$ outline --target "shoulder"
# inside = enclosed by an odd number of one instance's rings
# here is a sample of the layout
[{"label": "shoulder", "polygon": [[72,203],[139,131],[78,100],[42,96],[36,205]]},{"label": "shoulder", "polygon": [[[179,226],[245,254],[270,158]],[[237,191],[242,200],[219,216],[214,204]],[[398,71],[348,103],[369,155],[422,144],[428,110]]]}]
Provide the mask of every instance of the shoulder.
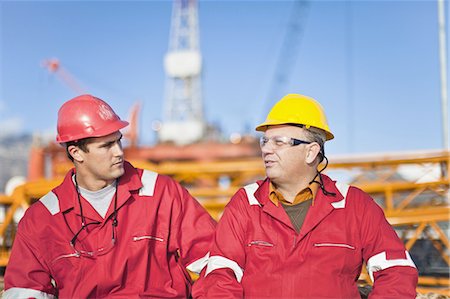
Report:
[{"label": "shoulder", "polygon": [[363,215],[369,212],[370,213],[374,212],[379,213],[383,213],[381,208],[369,194],[358,187],[344,183],[333,181],[330,182],[335,185],[336,190],[341,194],[344,199],[345,203],[345,207],[352,211],[356,211],[358,215]]},{"label": "shoulder", "polygon": [[[138,168],[134,168],[133,171],[129,171],[131,173],[130,177],[136,176],[139,180],[142,185],[140,191],[140,195],[153,195],[156,188],[164,187],[168,185],[180,185],[170,177],[148,169]],[[131,182],[134,179],[130,179]]]},{"label": "shoulder", "polygon": [[33,205],[32,204],[32,208],[39,209],[40,209],[40,205],[38,203],[39,203],[45,208],[47,212],[54,216],[60,212],[60,209],[59,200],[56,194],[52,191],[51,191],[47,193],[47,194],[40,198],[39,202]]},{"label": "shoulder", "polygon": [[172,199],[183,197],[189,194],[187,190],[179,183],[172,178],[166,175],[160,174],[156,172],[150,170],[144,169],[137,169],[142,186],[139,189],[139,196],[150,196],[159,198]]},{"label": "shoulder", "polygon": [[124,166],[125,172],[123,176],[121,177],[121,181],[123,181],[132,188],[133,188],[140,183],[145,187],[153,187],[158,184],[165,184],[172,183],[173,179],[165,175],[163,175],[151,170],[137,167],[135,167],[129,162],[125,160]]},{"label": "shoulder", "polygon": [[23,216],[20,220],[18,226],[21,233],[33,232],[33,234],[37,232],[41,228],[45,227],[46,224],[50,223],[55,216],[60,213],[59,201],[56,195],[51,191],[50,191],[36,202],[31,205],[25,212]]},{"label": "shoulder", "polygon": [[257,181],[246,185],[237,190],[229,202],[228,206],[238,206],[242,208],[247,209],[254,207],[261,207],[264,202],[266,192],[265,192],[268,187],[268,182],[264,181]]},{"label": "shoulder", "polygon": [[175,180],[168,176],[151,170],[146,169],[136,168],[137,171],[139,175],[141,182],[147,184],[178,184]]},{"label": "shoulder", "polygon": [[372,207],[375,208],[375,207],[379,207],[378,205],[370,195],[358,187],[354,186],[349,186],[349,190],[347,196],[349,203],[357,206],[364,209]]},{"label": "shoulder", "polygon": [[149,170],[141,169],[137,169],[138,171],[140,180],[142,184],[142,186],[139,190],[139,195],[144,196],[153,196],[155,191],[156,183],[159,178],[159,174],[155,172]]},{"label": "shoulder", "polygon": [[250,205],[260,205],[260,203],[256,197],[255,192],[259,189],[260,185],[256,182],[252,183],[244,186],[237,192],[244,201],[244,202],[249,204]]},{"label": "shoulder", "polygon": [[376,204],[370,195],[358,187],[348,184],[344,182],[335,181],[325,175],[322,175],[326,189],[333,192],[338,193],[338,197],[343,198],[342,202],[345,203],[345,206],[364,208],[365,206],[370,205]]}]

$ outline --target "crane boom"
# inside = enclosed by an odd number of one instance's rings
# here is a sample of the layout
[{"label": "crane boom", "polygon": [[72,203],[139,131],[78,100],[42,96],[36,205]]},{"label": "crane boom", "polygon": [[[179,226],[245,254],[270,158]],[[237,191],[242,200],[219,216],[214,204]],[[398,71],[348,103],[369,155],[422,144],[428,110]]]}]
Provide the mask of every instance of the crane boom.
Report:
[{"label": "crane boom", "polygon": [[309,6],[308,0],[296,0],[293,4],[286,32],[277,60],[273,77],[264,108],[263,115],[265,116],[274,102],[279,99],[288,92],[286,88],[295,65],[295,62],[298,55],[300,43],[303,33],[303,24],[306,18]]},{"label": "crane boom", "polygon": [[86,91],[77,81],[65,68],[61,66],[61,64],[59,60],[55,58],[51,58],[43,61],[43,67],[47,68],[47,69],[50,73],[54,73],[59,79],[69,86],[72,90],[76,92],[76,94],[83,94],[87,93]]}]

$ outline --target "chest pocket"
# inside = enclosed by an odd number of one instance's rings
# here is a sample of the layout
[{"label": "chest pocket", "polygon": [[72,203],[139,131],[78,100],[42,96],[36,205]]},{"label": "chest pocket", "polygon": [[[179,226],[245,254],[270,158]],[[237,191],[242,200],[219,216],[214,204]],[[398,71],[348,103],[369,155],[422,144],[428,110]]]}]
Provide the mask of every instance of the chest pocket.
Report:
[{"label": "chest pocket", "polygon": [[159,232],[145,233],[147,232],[137,232],[132,234],[130,242],[131,244],[132,258],[133,260],[137,259],[139,261],[143,257],[148,257],[153,256],[159,259],[166,258],[165,254],[167,246],[167,235]]},{"label": "chest pocket", "polygon": [[247,245],[248,247],[255,246],[260,246],[264,248],[265,247],[273,247],[274,245],[274,244],[267,241],[261,240],[252,240],[254,241],[250,241]]},{"label": "chest pocket", "polygon": [[157,254],[161,250],[165,252],[167,247],[168,241],[168,234],[160,230],[149,232],[142,231],[138,231],[132,234],[130,242],[131,242],[131,247],[133,251],[137,251],[142,254],[147,253]]},{"label": "chest pocket", "polygon": [[[308,257],[310,261],[318,261],[318,268],[320,268],[320,264],[326,264],[330,272],[330,273],[343,274],[349,274],[353,275],[354,272],[359,272],[360,270],[362,258],[361,247],[357,239],[357,233],[348,226],[348,223],[343,222],[335,217],[339,215],[330,215],[328,219],[325,220],[321,223],[312,231],[309,243],[309,252]],[[342,211],[334,211],[337,212],[344,212]]]},{"label": "chest pocket", "polygon": [[360,271],[362,259],[362,255],[360,249],[348,242],[330,241],[324,242],[314,242],[312,245],[310,257],[319,260],[328,260],[327,264],[330,272],[336,273],[347,274],[352,274]]},{"label": "chest pocket", "polygon": [[248,237],[245,242],[246,259],[244,269],[244,275],[241,283],[246,291],[246,297],[253,297],[257,298],[262,296],[261,292],[261,288],[255,288],[254,285],[259,285],[264,286],[264,289],[274,290],[282,287],[281,280],[272,276],[276,273],[277,265],[280,265],[278,234],[274,229],[263,229],[266,227],[256,225],[253,230],[248,232]]},{"label": "chest pocket", "polygon": [[50,261],[49,265],[52,277],[55,281],[58,287],[63,287],[68,280],[73,281],[80,281],[84,275],[84,262],[80,255],[75,252],[70,246],[69,241],[65,242],[61,241],[62,242],[57,242],[48,248],[47,247],[47,252],[48,260]]},{"label": "chest pocket", "polygon": [[261,225],[256,225],[249,229],[248,236],[245,242],[245,248],[247,259],[246,258],[245,272],[249,273],[253,271],[260,273],[262,268],[272,267],[273,263],[277,258],[278,246],[278,234],[270,225],[266,225],[260,224]]},{"label": "chest pocket", "polygon": [[314,247],[333,248],[343,248],[353,250],[355,250],[355,247],[351,245],[344,243],[328,243],[324,242],[326,243],[314,243]]}]

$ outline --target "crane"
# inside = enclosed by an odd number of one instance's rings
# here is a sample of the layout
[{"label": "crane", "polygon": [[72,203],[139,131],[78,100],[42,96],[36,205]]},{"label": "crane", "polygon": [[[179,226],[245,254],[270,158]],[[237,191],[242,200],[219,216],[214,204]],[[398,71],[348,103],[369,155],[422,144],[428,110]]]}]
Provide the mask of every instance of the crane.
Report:
[{"label": "crane", "polygon": [[62,81],[66,84],[74,91],[78,94],[83,94],[87,93],[85,88],[82,87],[79,82],[75,79],[71,73],[66,70],[61,64],[58,58],[51,58],[51,59],[47,59],[42,62],[42,66],[46,68],[50,73],[54,74]]},{"label": "crane", "polygon": [[288,93],[285,89],[292,73],[299,50],[300,43],[303,33],[303,23],[306,18],[309,6],[308,0],[296,0],[293,4],[288,22],[288,26],[284,38],[277,60],[273,77],[264,108],[263,115],[265,116],[270,108],[276,100],[280,99],[282,95]]}]

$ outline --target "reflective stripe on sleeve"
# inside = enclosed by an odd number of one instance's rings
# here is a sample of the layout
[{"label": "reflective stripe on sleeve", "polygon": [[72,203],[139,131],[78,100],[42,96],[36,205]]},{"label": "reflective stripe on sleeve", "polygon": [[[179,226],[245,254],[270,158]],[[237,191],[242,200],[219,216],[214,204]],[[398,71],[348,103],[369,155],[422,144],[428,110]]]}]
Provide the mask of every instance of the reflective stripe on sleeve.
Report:
[{"label": "reflective stripe on sleeve", "polygon": [[153,196],[154,194],[155,187],[158,174],[154,172],[148,170],[144,170],[142,174],[141,181],[143,185],[139,191],[139,195],[142,196]]},{"label": "reflective stripe on sleeve", "polygon": [[236,262],[221,256],[211,256],[208,261],[207,268],[205,275],[206,276],[213,271],[217,269],[226,268],[228,268],[234,271],[237,281],[240,283],[242,279],[243,275],[243,270]]},{"label": "reflective stripe on sleeve", "polygon": [[372,281],[374,281],[373,273],[382,270],[392,267],[397,266],[408,266],[416,268],[416,267],[409,254],[408,251],[405,251],[406,257],[406,259],[391,259],[389,261],[386,257],[386,252],[382,252],[371,257],[367,262],[367,270],[369,274]]},{"label": "reflective stripe on sleeve", "polygon": [[44,299],[52,299],[56,298],[56,297],[50,294],[40,291],[32,289],[14,287],[6,290],[3,294],[2,298],[7,299],[29,298]]},{"label": "reflective stripe on sleeve", "polygon": [[207,265],[210,253],[208,252],[204,257],[197,260],[188,265],[186,268],[190,271],[195,273],[200,274],[201,270]]}]

